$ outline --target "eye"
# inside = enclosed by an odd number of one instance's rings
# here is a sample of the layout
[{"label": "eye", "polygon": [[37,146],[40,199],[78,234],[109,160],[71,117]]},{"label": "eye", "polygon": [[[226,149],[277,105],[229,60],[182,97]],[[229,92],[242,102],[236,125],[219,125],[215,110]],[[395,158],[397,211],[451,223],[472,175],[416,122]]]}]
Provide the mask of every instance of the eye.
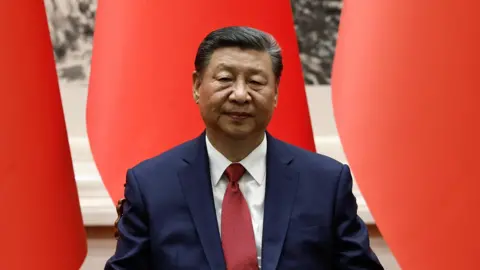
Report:
[{"label": "eye", "polygon": [[217,79],[218,81],[226,83],[226,82],[230,82],[233,80],[229,77],[221,77]]},{"label": "eye", "polygon": [[249,83],[252,86],[258,88],[264,86],[266,83],[264,81],[258,80],[250,80]]}]

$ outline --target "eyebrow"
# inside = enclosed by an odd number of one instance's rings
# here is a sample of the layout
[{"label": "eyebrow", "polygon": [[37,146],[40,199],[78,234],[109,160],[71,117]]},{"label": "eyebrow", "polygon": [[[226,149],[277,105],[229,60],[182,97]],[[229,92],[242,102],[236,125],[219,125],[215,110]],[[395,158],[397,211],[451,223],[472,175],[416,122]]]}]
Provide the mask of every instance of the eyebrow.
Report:
[{"label": "eyebrow", "polygon": [[[235,67],[224,63],[220,63],[215,69],[215,71],[218,71],[222,69],[225,69],[229,71],[235,70]],[[258,74],[267,75],[265,71],[264,70],[252,67],[248,67],[247,70],[250,73]]]}]

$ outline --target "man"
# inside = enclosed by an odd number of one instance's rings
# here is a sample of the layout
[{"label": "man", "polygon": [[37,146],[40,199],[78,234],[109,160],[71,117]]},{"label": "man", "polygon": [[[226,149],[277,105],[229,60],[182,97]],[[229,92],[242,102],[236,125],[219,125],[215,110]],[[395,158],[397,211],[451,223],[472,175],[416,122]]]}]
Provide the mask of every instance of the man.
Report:
[{"label": "man", "polygon": [[144,162],[129,170],[127,176],[123,214],[118,223],[119,237],[115,254],[106,264],[106,269],[227,269],[231,270],[272,269],[383,269],[370,247],[366,226],[357,215],[357,205],[351,190],[352,178],[348,167],[324,156],[306,151],[276,139],[265,131],[277,104],[278,88],[283,67],[281,51],[274,38],[268,34],[248,27],[228,27],[211,32],[198,47],[193,76],[193,95],[206,126],[205,132],[198,137]]}]

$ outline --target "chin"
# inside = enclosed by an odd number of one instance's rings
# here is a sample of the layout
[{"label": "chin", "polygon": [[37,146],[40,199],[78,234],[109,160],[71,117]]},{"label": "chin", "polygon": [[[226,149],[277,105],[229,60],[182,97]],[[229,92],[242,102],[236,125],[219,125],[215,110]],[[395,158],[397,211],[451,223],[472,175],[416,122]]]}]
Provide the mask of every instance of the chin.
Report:
[{"label": "chin", "polygon": [[249,138],[251,134],[252,136],[253,130],[254,129],[243,127],[224,127],[226,128],[222,128],[223,132],[229,137],[236,140],[243,140]]}]

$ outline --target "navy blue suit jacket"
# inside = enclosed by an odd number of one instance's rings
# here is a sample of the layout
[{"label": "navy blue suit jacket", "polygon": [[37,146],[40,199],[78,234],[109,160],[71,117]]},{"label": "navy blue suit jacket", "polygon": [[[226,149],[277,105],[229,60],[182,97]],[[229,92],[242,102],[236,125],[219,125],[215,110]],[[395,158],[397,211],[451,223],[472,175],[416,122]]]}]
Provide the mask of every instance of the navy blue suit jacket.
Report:
[{"label": "navy blue suit jacket", "polygon": [[[262,250],[262,270],[283,269],[322,269],[369,270],[383,269],[374,253],[370,249],[367,228],[357,215],[357,205],[352,190],[352,179],[349,167],[327,157],[301,149],[278,140],[267,134],[267,172]],[[127,269],[131,270],[152,269],[164,270],[179,269],[225,269],[225,265],[218,225],[216,219],[204,133],[199,137],[143,162],[128,171],[125,189],[124,211],[118,225],[120,235],[114,255],[107,261],[105,269]]]}]

